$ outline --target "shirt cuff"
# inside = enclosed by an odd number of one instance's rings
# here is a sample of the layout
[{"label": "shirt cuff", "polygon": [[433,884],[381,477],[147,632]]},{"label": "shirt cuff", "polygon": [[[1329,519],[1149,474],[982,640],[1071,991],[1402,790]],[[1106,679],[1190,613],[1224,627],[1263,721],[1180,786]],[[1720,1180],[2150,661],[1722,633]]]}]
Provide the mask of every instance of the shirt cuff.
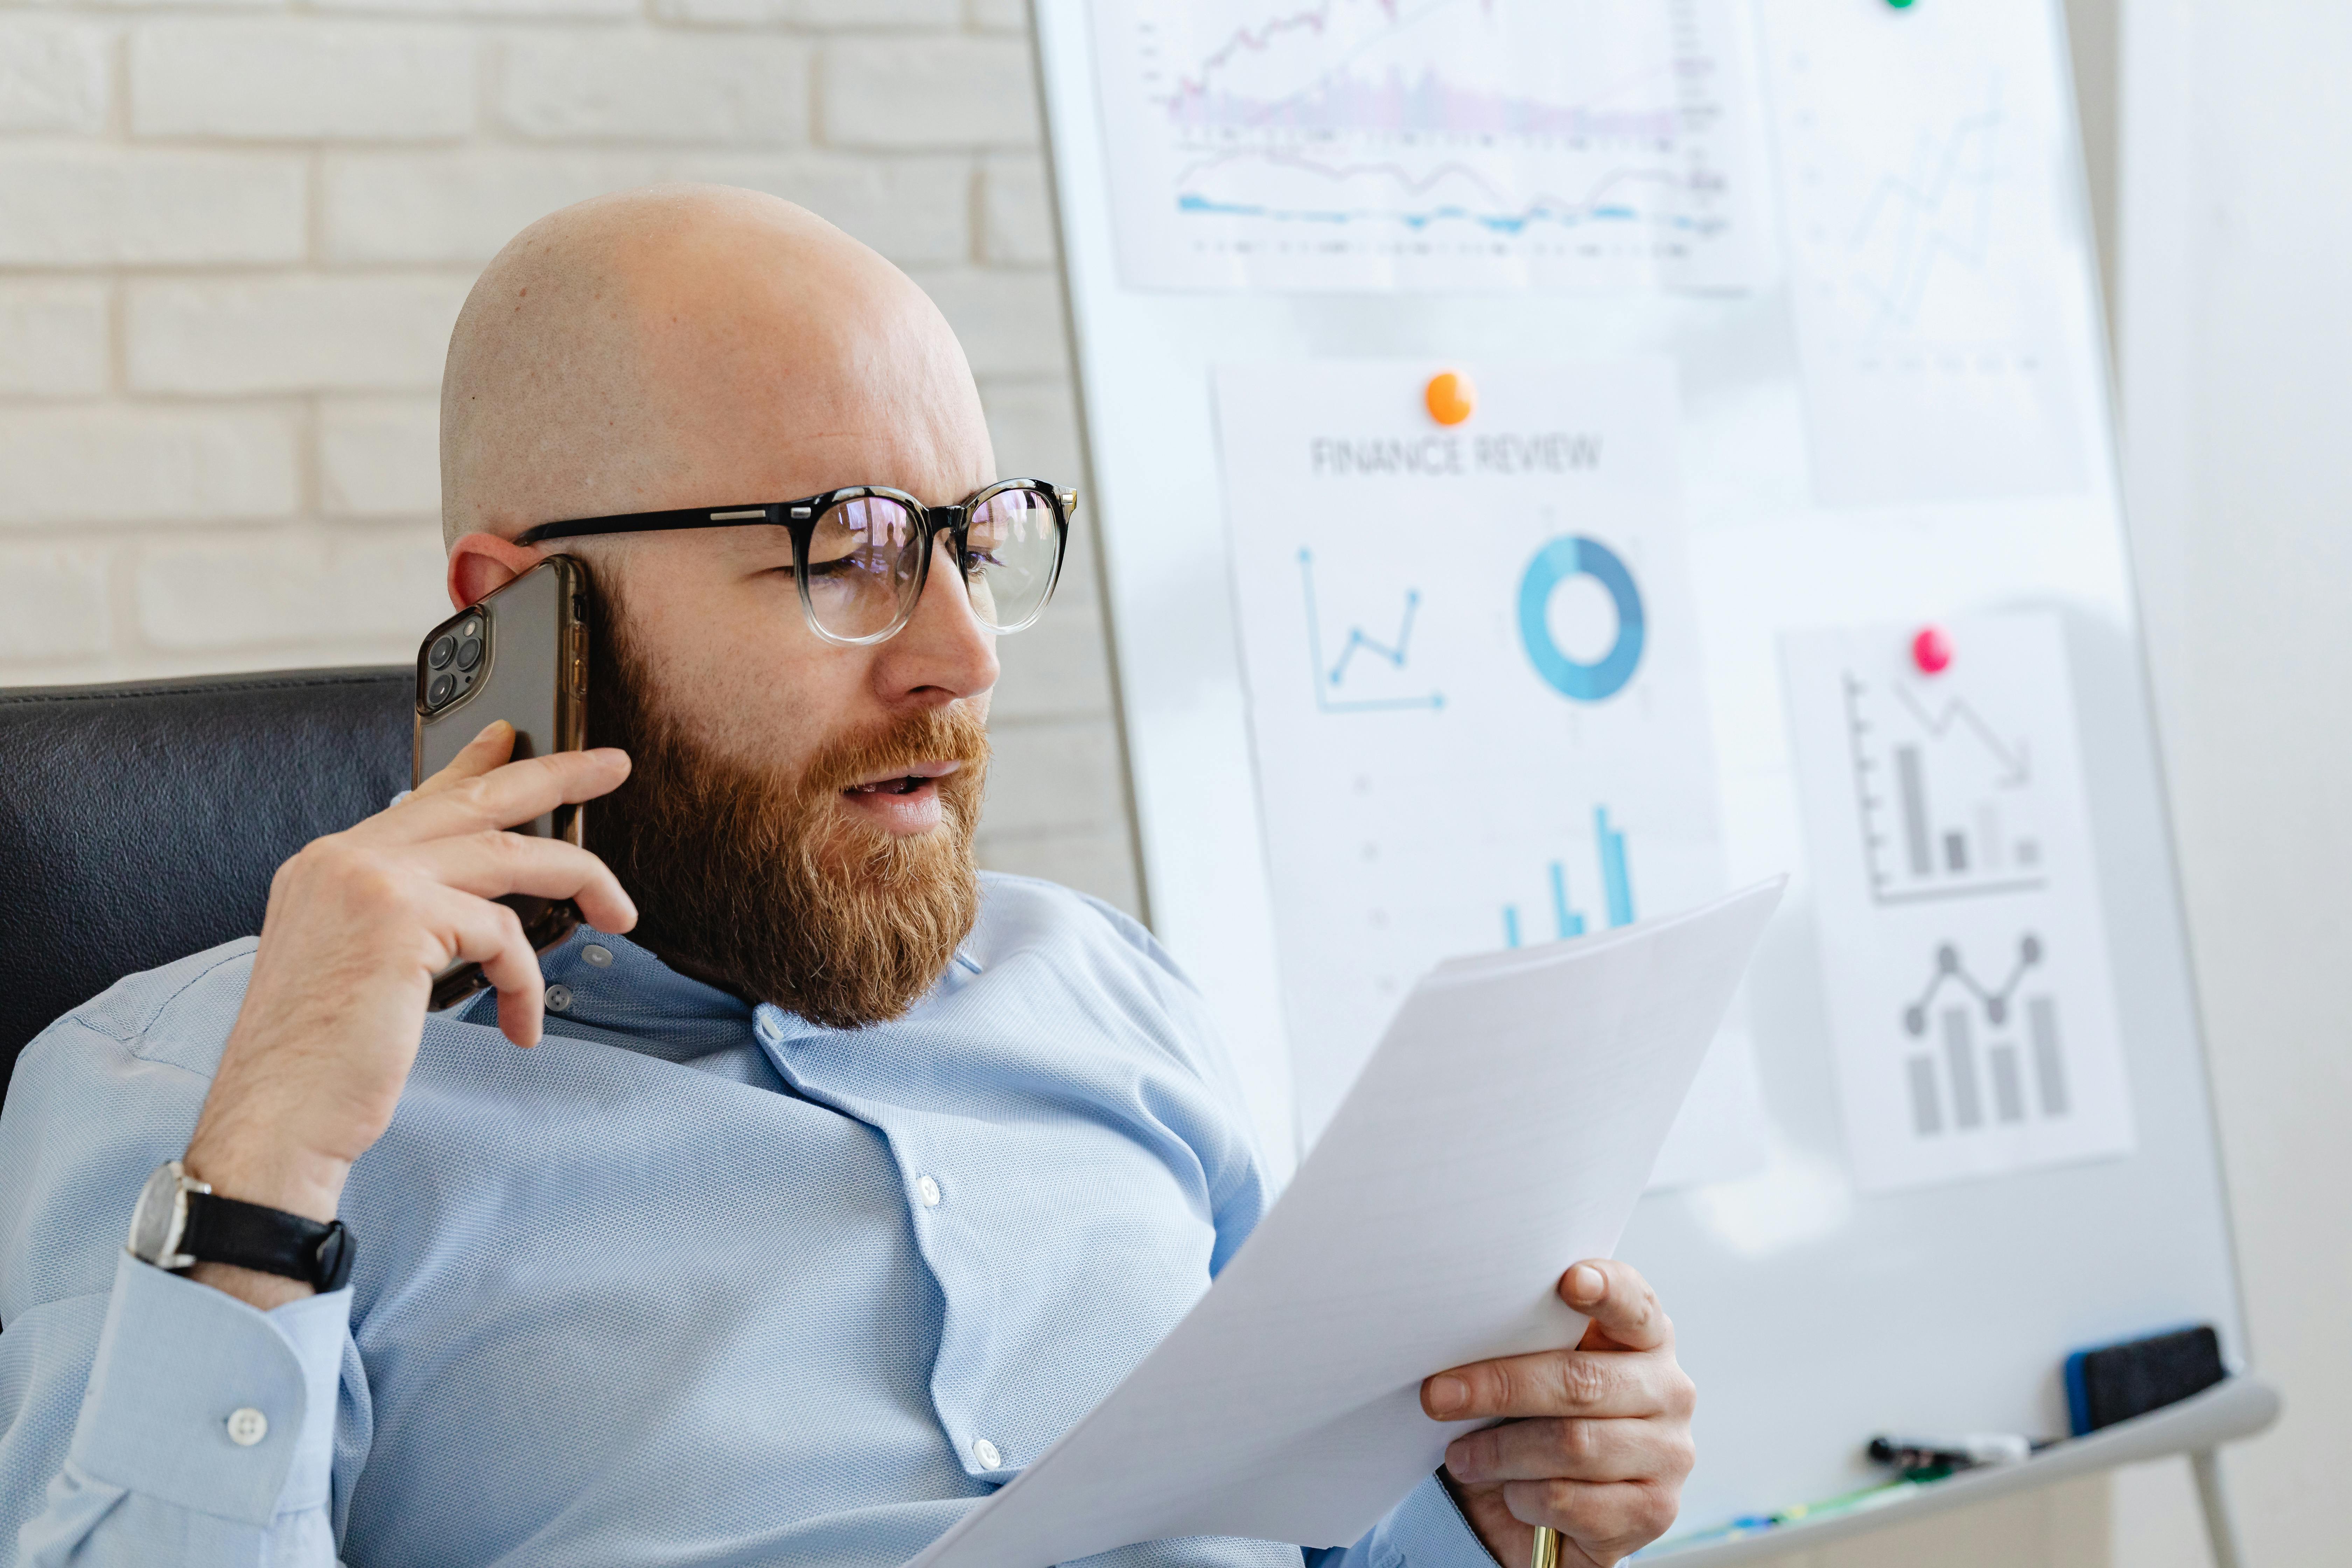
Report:
[{"label": "shirt cuff", "polygon": [[323,1507],[327,1501],[343,1344],[348,1337],[350,1289],[301,1300],[265,1313],[226,1293],[146,1264],[125,1253],[121,1256],[71,1447],[70,1462],[90,1479],[170,1504],[266,1529],[278,1513]]},{"label": "shirt cuff", "polygon": [[1375,1568],[1496,1568],[1496,1561],[1458,1507],[1441,1477],[1433,1473],[1424,1479],[1389,1514],[1375,1533],[1380,1548],[1374,1554]]}]

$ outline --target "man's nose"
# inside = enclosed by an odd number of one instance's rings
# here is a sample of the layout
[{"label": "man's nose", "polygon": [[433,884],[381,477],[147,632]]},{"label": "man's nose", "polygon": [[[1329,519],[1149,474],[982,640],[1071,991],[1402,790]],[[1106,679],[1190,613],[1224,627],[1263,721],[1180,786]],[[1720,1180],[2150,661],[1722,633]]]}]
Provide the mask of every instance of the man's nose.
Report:
[{"label": "man's nose", "polygon": [[976,614],[950,539],[943,533],[934,540],[929,573],[921,596],[904,629],[882,645],[884,658],[877,672],[889,688],[885,696],[893,700],[919,700],[929,705],[977,696],[993,688],[999,674],[994,633]]}]

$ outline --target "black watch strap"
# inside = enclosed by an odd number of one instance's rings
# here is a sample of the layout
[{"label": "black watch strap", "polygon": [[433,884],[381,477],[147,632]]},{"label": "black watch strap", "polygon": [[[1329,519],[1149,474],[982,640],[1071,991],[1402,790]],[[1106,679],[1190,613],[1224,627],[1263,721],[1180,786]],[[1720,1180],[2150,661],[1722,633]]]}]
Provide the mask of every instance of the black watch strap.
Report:
[{"label": "black watch strap", "polygon": [[341,1289],[349,1279],[355,1252],[353,1239],[340,1219],[323,1224],[290,1213],[216,1195],[192,1193],[187,1195],[186,1223],[179,1245],[181,1252],[200,1261],[217,1262],[304,1281],[322,1293]]}]

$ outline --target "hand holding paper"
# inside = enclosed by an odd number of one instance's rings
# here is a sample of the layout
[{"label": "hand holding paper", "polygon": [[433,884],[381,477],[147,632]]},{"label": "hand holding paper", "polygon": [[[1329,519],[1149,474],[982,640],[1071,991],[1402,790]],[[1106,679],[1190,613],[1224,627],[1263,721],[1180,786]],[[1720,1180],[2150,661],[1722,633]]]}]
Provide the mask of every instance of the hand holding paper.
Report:
[{"label": "hand holding paper", "polygon": [[[1587,1332],[1587,1321],[1556,1292],[1563,1262],[1612,1252],[1782,885],[1776,880],[1687,913],[1571,942],[1442,964],[1415,989],[1291,1186],[1206,1295],[1129,1376],[1017,1479],[973,1510],[915,1561],[912,1568],[1046,1568],[1136,1541],[1228,1534],[1321,1546],[1353,1543],[1420,1481],[1479,1419],[1432,1420],[1421,1402],[1431,1372],[1499,1358],[1538,1356],[1556,1367],[1598,1369],[1611,1351],[1558,1354]],[[1597,1321],[1612,1343],[1619,1327],[1639,1338],[1638,1315],[1606,1310]],[[1491,1441],[1539,1446],[1542,1434]]]},{"label": "hand holding paper", "polygon": [[1689,1427],[1696,1390],[1674,1357],[1672,1325],[1645,1280],[1626,1263],[1591,1259],[1564,1273],[1557,1288],[1562,1300],[1591,1318],[1575,1348],[1476,1363],[1433,1377],[1423,1384],[1422,1405],[1433,1418],[1503,1418],[1506,1424],[1459,1436],[1446,1448],[1445,1469],[1456,1501],[1491,1553],[1507,1565],[1529,1561],[1535,1525],[1553,1527],[1562,1538],[1559,1561],[1569,1568],[1613,1563],[1663,1535],[1675,1520],[1680,1487],[1696,1460]]}]

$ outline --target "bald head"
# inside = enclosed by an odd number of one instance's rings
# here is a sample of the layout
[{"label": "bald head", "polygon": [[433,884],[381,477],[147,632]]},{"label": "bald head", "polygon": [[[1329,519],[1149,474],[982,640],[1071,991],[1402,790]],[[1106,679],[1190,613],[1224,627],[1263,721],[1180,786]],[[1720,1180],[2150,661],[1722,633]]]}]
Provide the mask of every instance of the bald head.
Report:
[{"label": "bald head", "polygon": [[987,431],[968,366],[951,330],[928,297],[890,262],[812,214],[773,196],[724,186],[675,185],[602,196],[542,217],[512,240],[478,279],[454,329],[442,392],[441,455],[445,541],[479,531],[509,538],[537,522],[624,512],[783,500],[851,483],[891,484],[941,504],[993,478]]}]

